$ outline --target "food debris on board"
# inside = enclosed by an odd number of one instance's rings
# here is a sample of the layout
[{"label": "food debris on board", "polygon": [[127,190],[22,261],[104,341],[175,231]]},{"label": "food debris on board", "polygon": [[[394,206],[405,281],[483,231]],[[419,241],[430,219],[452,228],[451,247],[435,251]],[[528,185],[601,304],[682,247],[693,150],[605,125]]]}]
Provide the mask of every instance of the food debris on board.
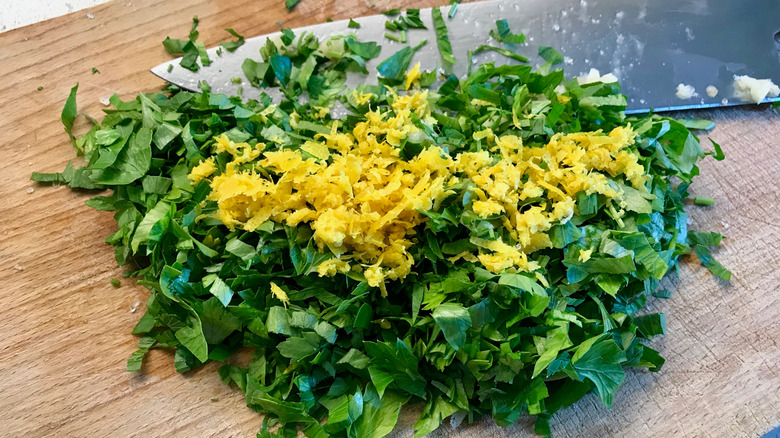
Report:
[{"label": "food debris on board", "polygon": [[780,88],[769,79],[758,79],[745,75],[734,75],[734,96],[742,101],[749,102],[759,103],[768,97],[772,98],[780,96]]},{"label": "food debris on board", "polygon": [[[727,281],[731,275],[711,254],[724,236],[691,230],[684,204],[700,158],[725,158],[716,141],[706,153],[690,129],[711,129],[712,122],[650,115],[628,117],[616,77],[592,70],[583,78],[568,78],[556,66],[567,62],[554,48],[540,47],[543,66],[481,64],[462,79],[410,66],[417,47],[403,46],[379,65],[379,83],[345,89],[346,69],[361,70],[386,47],[348,35],[334,35],[322,41],[310,34],[283,29],[281,38],[261,49],[262,60],[246,60],[242,68],[250,87],[281,87],[285,98],[275,103],[266,93],[256,100],[211,93],[207,85],[197,94],[171,86],[163,93],[143,93],[126,102],[114,95],[103,121],[79,136],[73,132],[78,84],[72,89],[61,115],[65,129],[87,166],[68,165],[62,173],[31,175],[35,181],[101,192],[86,205],[115,213],[117,231],[106,240],[115,246],[115,258],[151,292],[134,332],[140,339],[126,369],[139,372],[150,348],[174,349],[174,368],[182,373],[211,361],[224,362],[241,347],[253,350],[252,362],[243,367],[226,363],[219,368],[219,378],[245,392],[247,406],[265,414],[259,437],[294,436],[299,430],[311,437],[383,437],[393,429],[402,405],[422,402],[414,436],[427,435],[449,418],[453,426],[489,414],[498,425],[509,426],[525,413],[536,417],[536,433],[550,436],[550,416],[593,390],[608,408],[631,367],[659,371],[665,360],[647,341],[666,332],[664,313],[648,313],[649,300],[671,296],[657,289],[661,279],[677,266],[679,257],[693,252],[709,271]],[[165,39],[166,50],[185,55],[181,65],[194,70],[210,62],[198,39],[196,18],[187,40]],[[441,60],[454,62],[442,13],[433,12]],[[526,40],[500,19],[491,34],[498,44]],[[419,10],[393,20],[398,31],[414,28]],[[486,45],[479,47],[520,61],[526,58],[506,48]],[[350,111],[339,120],[330,116],[336,101]],[[228,29],[236,39],[221,46],[234,51],[244,38]],[[712,198],[698,197],[696,204],[712,205]]]},{"label": "food debris on board", "polygon": [[685,100],[690,99],[693,97],[698,96],[693,86],[680,83],[677,87],[675,95],[680,99]]}]

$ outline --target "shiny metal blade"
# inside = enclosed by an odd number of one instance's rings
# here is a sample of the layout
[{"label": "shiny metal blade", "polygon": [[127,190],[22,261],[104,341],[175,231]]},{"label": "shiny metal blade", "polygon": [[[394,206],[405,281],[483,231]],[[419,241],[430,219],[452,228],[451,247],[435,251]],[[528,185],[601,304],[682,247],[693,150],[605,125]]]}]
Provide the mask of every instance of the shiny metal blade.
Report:
[{"label": "shiny metal blade", "polygon": [[[734,97],[733,79],[736,74],[769,79],[780,84],[780,1],[775,0],[615,0],[494,0],[460,5],[453,19],[446,18],[447,6],[443,11],[454,53],[458,61],[452,72],[461,77],[467,73],[467,52],[481,44],[490,44],[510,48],[530,58],[537,65],[543,62],[536,54],[539,46],[550,46],[558,49],[566,57],[563,66],[568,78],[587,74],[591,68],[617,76],[628,99],[627,112],[662,111],[744,104]],[[198,83],[205,80],[212,88],[212,92],[235,94],[241,84],[244,98],[254,98],[264,91],[250,86],[240,67],[246,57],[261,61],[259,50],[269,38],[279,38],[279,32],[247,39],[244,45],[232,53],[224,51],[218,56],[216,47],[208,50],[213,64],[194,72],[181,68],[178,58],[153,68],[152,73],[187,90],[199,91]],[[345,20],[294,29],[297,34],[306,31],[323,38],[334,34],[355,33],[360,41],[377,41],[383,46],[380,58],[368,62],[369,75],[349,74],[348,86],[376,82],[376,65],[404,46],[384,38],[386,16],[377,15],[354,19],[361,24],[361,29],[349,29]],[[429,30],[409,30],[407,44],[414,45],[426,38],[428,42],[415,56],[413,62],[421,61],[423,69],[434,69],[441,66],[430,9],[423,9],[420,16]],[[507,19],[513,32],[523,32],[529,40],[524,44],[503,46],[488,35],[498,19]],[[474,56],[474,62],[514,63],[491,51]],[[693,86],[697,95],[683,100],[676,95],[678,83]],[[706,89],[711,86],[718,90],[717,94],[708,96]],[[242,78],[242,84],[233,83],[232,78]]]}]

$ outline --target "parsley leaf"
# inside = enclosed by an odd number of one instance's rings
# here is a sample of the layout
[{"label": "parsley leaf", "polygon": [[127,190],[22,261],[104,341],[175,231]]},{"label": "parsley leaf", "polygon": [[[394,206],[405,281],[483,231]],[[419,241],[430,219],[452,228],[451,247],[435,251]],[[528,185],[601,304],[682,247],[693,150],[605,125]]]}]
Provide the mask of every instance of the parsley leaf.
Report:
[{"label": "parsley leaf", "polygon": [[561,64],[564,60],[563,55],[559,53],[556,49],[546,46],[540,46],[538,50],[538,54],[546,61],[552,65]]},{"label": "parsley leaf", "polygon": [[442,331],[449,344],[457,351],[464,346],[466,341],[466,331],[472,324],[471,318],[468,311],[462,305],[455,303],[445,303],[437,306],[434,310],[432,315],[437,324]]},{"label": "parsley leaf", "polygon": [[412,47],[408,46],[401,49],[385,60],[380,63],[377,67],[378,72],[385,78],[395,81],[401,81],[409,67],[413,56],[421,47],[427,43],[427,40],[424,40],[416,46]]},{"label": "parsley leaf", "polygon": [[240,35],[235,31],[231,28],[227,28],[226,31],[238,39],[236,41],[226,42],[221,42],[219,45],[229,52],[233,52],[239,47],[243,45],[245,41],[244,37]]},{"label": "parsley leaf", "polygon": [[590,381],[594,386],[605,407],[611,407],[615,392],[625,378],[625,374],[620,363],[625,359],[624,354],[616,343],[610,339],[606,339],[601,335],[584,341],[577,349],[573,355],[571,364],[578,377]]},{"label": "parsley leaf", "polygon": [[452,52],[452,48],[449,39],[447,27],[439,8],[436,7],[432,9],[432,14],[437,40],[438,48],[443,61],[447,64],[456,64],[456,60]]},{"label": "parsley leaf", "polygon": [[76,84],[71,90],[61,113],[61,120],[65,128],[65,130],[73,142],[75,142],[75,138],[72,133],[73,125],[77,115],[76,96],[78,89],[78,84]]},{"label": "parsley leaf", "polygon": [[489,45],[481,45],[469,52],[470,57],[485,51],[492,51],[500,54],[508,58],[521,62],[527,62],[528,58],[524,56],[518,54],[508,49],[505,49]]},{"label": "parsley leaf", "polygon": [[206,51],[205,47],[202,42],[198,42],[199,32],[196,30],[199,24],[199,20],[197,16],[193,16],[191,29],[189,35],[189,39],[185,41],[167,37],[162,43],[168,53],[174,55],[183,55],[180,65],[192,71],[198,71],[200,67],[197,62],[199,58],[202,65],[207,66],[211,62]]},{"label": "parsley leaf", "polygon": [[709,249],[705,246],[700,244],[695,244],[693,249],[702,264],[712,273],[725,281],[729,281],[731,277],[731,272],[714,259],[711,254]]},{"label": "parsley leaf", "polygon": [[505,43],[521,44],[525,42],[526,40],[525,36],[521,33],[516,34],[511,32],[508,25],[508,21],[506,19],[496,20],[496,29],[490,31],[490,36],[497,41]]}]

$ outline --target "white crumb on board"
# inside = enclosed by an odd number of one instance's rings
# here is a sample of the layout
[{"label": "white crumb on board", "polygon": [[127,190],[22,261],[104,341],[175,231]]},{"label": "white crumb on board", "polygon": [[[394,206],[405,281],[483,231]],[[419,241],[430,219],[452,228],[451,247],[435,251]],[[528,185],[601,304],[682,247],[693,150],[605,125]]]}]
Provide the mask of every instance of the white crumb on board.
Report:
[{"label": "white crumb on board", "polygon": [[758,79],[745,75],[734,75],[734,96],[742,101],[749,102],[759,103],[769,96],[771,98],[780,96],[780,88],[769,79]]},{"label": "white crumb on board", "polygon": [[716,97],[719,91],[715,86],[711,85],[710,85],[706,87],[705,91],[708,96],[713,98]]},{"label": "white crumb on board", "polygon": [[686,100],[696,96],[698,96],[693,86],[680,83],[677,87],[676,91],[676,95],[679,99]]}]

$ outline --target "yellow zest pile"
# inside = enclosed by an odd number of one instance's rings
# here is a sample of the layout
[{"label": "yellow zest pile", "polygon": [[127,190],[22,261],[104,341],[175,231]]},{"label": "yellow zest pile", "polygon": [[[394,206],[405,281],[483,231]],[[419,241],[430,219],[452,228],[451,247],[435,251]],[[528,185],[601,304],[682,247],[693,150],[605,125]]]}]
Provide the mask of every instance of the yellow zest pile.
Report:
[{"label": "yellow zest pile", "polygon": [[[583,191],[587,194],[597,193],[612,198],[619,198],[622,194],[616,185],[612,184],[605,174],[615,177],[622,174],[637,189],[645,191],[645,172],[636,155],[624,149],[633,143],[634,133],[630,128],[618,127],[606,136],[599,131],[554,135],[548,144],[542,147],[524,147],[519,137],[509,135],[497,137],[488,129],[474,134],[475,139],[483,139],[493,146],[491,151],[472,152],[459,154],[454,161],[453,171],[470,179],[477,187],[474,191],[478,198],[472,205],[472,210],[482,218],[498,217],[514,239],[515,246],[505,242],[471,238],[472,243],[487,251],[475,256],[485,268],[493,272],[508,270],[536,271],[538,264],[527,261],[527,255],[536,250],[552,246],[547,233],[554,224],[567,222],[574,214],[576,193]],[[528,198],[542,198],[546,201],[519,208]],[[456,258],[475,259],[472,254],[459,254]],[[497,152],[502,158],[496,162],[493,157]]]},{"label": "yellow zest pile", "polygon": [[[608,134],[597,132],[556,135],[544,147],[524,147],[519,136],[495,136],[490,129],[473,134],[488,150],[458,154],[453,158],[437,147],[429,147],[410,160],[401,160],[399,146],[404,138],[419,130],[411,121],[412,112],[427,124],[437,123],[431,116],[427,90],[394,97],[391,112],[369,111],[351,132],[340,132],[337,121],[332,122],[331,134],[319,135],[296,149],[282,149],[263,152],[264,144],[233,143],[224,134],[216,139],[214,154],[227,153],[234,158],[218,173],[213,156],[200,163],[189,175],[193,183],[210,177],[211,192],[207,200],[216,202],[218,209],[215,216],[229,227],[253,231],[268,221],[294,226],[305,222],[313,231],[313,239],[321,252],[329,251],[335,256],[318,266],[320,276],[361,271],[369,285],[385,290],[385,281],[401,279],[408,275],[415,262],[408,250],[415,244],[415,228],[427,219],[417,211],[437,210],[444,198],[456,194],[449,188],[466,178],[474,183],[471,189],[477,197],[470,208],[480,217],[499,220],[510,233],[513,242],[472,238],[471,242],[479,248],[475,253],[464,252],[449,259],[454,262],[460,259],[480,263],[491,272],[534,271],[539,267],[527,257],[532,251],[551,246],[548,232],[552,226],[569,220],[575,212],[575,194],[583,191],[620,199],[620,189],[607,178],[622,175],[636,188],[644,191],[645,172],[636,155],[625,149],[634,142],[631,128],[617,128]],[[541,198],[545,201],[522,205],[528,198]]]}]

